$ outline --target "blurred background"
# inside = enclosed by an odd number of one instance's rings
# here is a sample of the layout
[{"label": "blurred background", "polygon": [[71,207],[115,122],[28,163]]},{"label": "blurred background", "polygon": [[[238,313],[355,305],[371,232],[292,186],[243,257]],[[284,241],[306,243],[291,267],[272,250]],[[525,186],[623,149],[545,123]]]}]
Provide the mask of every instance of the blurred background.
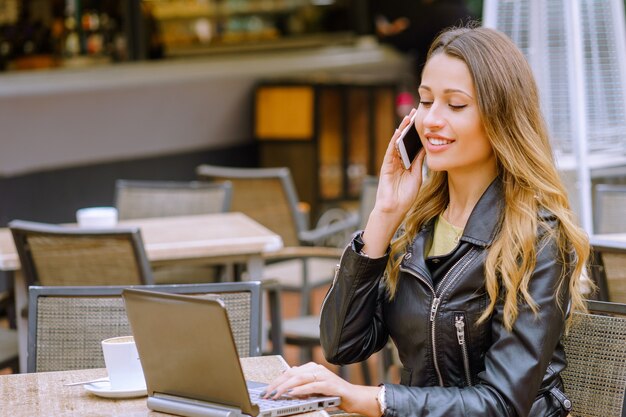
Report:
[{"label": "blurred background", "polygon": [[[45,222],[72,222],[77,208],[112,204],[115,178],[193,180],[195,166],[203,162],[231,166],[293,166],[294,158],[315,161],[293,172],[299,193],[313,208],[310,221],[315,222],[324,210],[341,201],[357,197],[363,175],[376,173],[388,136],[400,116],[415,103],[416,80],[428,43],[441,28],[482,17],[482,0],[391,1],[382,6],[378,1],[347,0],[0,0],[0,123],[3,127],[0,144],[0,225],[16,217]],[[278,142],[273,131],[264,137],[255,123],[259,85],[269,81],[309,86],[315,103],[326,102],[319,108],[293,108],[289,115],[280,106],[269,112],[287,126],[303,122],[311,125],[303,140],[288,132]],[[285,103],[278,92],[273,103]],[[341,114],[340,120],[331,121],[331,114]]]},{"label": "blurred background", "polygon": [[[428,45],[440,29],[472,20],[507,33],[524,52],[536,76],[558,166],[575,213],[588,234],[626,233],[626,43],[625,0],[133,0],[0,0],[0,228],[15,218],[51,223],[74,222],[76,210],[86,207],[115,205],[115,183],[117,179],[183,181],[197,180],[196,167],[202,164],[252,168],[289,167],[309,228],[343,220],[358,209],[365,179],[376,176],[390,137],[400,119],[417,103],[416,88]],[[317,291],[313,305],[320,305],[325,291]],[[0,293],[10,285],[10,279],[0,279]]]},{"label": "blurred background", "polygon": [[[416,103],[416,87],[428,44],[440,29],[472,20],[505,31],[526,54],[537,78],[558,161],[575,210],[587,231],[599,228],[594,202],[597,184],[624,184],[626,108],[624,0],[581,1],[547,0],[502,1],[494,0],[209,0],[0,0],[0,225],[16,217],[45,222],[72,222],[77,208],[112,204],[115,178],[184,180],[195,179],[194,168],[201,163],[247,167],[289,166],[300,198],[311,207],[309,220],[314,225],[328,208],[347,208],[358,199],[363,177],[376,174],[389,136],[400,117]],[[300,87],[305,95],[292,94]]]}]

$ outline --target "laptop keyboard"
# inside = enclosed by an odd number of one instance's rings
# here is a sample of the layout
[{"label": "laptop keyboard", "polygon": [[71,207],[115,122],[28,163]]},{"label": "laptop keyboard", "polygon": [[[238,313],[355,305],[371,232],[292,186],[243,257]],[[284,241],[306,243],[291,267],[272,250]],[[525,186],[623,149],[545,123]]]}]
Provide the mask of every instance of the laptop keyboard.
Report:
[{"label": "laptop keyboard", "polygon": [[263,387],[258,389],[250,389],[249,392],[251,401],[259,406],[261,410],[272,408],[283,407],[296,406],[307,401],[300,399],[284,395],[276,399],[266,399],[261,397],[260,394],[263,390]]}]

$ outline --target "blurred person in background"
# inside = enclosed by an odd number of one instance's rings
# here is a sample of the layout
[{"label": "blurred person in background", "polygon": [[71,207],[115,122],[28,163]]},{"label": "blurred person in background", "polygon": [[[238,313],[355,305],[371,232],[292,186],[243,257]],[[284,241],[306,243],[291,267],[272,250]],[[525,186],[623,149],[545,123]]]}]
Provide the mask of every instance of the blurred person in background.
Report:
[{"label": "blurred person in background", "polygon": [[162,33],[160,25],[154,14],[154,5],[148,2],[144,1],[141,4],[143,34],[145,45],[145,58],[152,60],[156,60],[164,58],[164,54],[165,50],[162,37]]},{"label": "blurred person in background", "polygon": [[388,0],[384,1],[371,1],[370,10],[375,22],[375,32],[380,42],[392,45],[397,50],[407,55],[411,61],[411,73],[406,75],[400,82],[401,86],[396,99],[397,116],[403,118],[416,103],[416,89],[429,46],[440,31],[451,26],[463,24],[476,17],[467,6],[465,0]]},{"label": "blurred person in background", "polygon": [[[395,141],[410,121],[406,116],[392,137],[381,167],[376,201],[364,231],[356,235],[343,254],[332,285],[322,305],[320,328],[323,352],[330,363],[343,365],[363,361],[393,340],[403,367],[399,384],[386,383],[376,387],[351,384],[323,366],[312,362],[286,371],[268,386],[266,396],[322,394],[341,396],[341,409],[366,416],[492,417],[513,416],[548,417],[566,416],[571,408],[560,374],[567,364],[561,340],[573,310],[585,311],[581,280],[590,250],[587,235],[576,223],[552,156],[547,129],[541,114],[537,86],[524,55],[507,36],[492,29],[464,27],[443,32],[431,46],[421,79],[419,108],[411,110],[423,149],[406,170],[395,148]],[[423,162],[427,164],[428,177],[422,182]]]},{"label": "blurred person in background", "polygon": [[371,12],[375,20],[375,32],[381,42],[390,44],[400,51],[409,54],[413,60],[416,74],[420,74],[425,61],[429,45],[440,31],[451,26],[458,26],[477,17],[470,12],[465,0],[386,0],[384,1],[373,1],[371,5]]}]

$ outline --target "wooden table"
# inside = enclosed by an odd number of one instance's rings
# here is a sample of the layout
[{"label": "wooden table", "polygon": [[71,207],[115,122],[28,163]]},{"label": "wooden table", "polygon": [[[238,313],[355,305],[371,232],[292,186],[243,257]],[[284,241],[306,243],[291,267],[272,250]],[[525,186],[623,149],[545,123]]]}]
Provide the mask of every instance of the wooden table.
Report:
[{"label": "wooden table", "polygon": [[[261,279],[264,264],[263,255],[281,249],[283,245],[281,237],[242,213],[219,213],[215,214],[128,220],[118,222],[120,226],[127,227],[131,226],[140,228],[147,256],[153,265],[192,263],[209,263],[230,265],[236,263],[246,264],[250,280]],[[0,270],[13,273],[16,305],[16,311],[21,312],[26,306],[28,297],[23,275],[21,274],[19,260],[9,228],[1,228],[0,233]],[[24,373],[26,367],[27,327],[27,318],[17,314],[17,324],[19,336],[20,368]]]},{"label": "wooden table", "polygon": [[[92,369],[84,370],[7,375],[0,377],[0,416],[21,417],[37,417],[41,416],[70,417],[102,416],[119,417],[170,416],[170,415],[149,410],[146,405],[146,397],[116,400],[101,398],[89,393],[81,386],[65,387],[64,383],[80,381],[106,376],[106,369]],[[281,356],[268,356],[264,357],[241,358],[242,365],[246,379],[268,382],[280,374],[288,366]],[[300,415],[310,417],[329,417],[325,411],[319,411]]]}]

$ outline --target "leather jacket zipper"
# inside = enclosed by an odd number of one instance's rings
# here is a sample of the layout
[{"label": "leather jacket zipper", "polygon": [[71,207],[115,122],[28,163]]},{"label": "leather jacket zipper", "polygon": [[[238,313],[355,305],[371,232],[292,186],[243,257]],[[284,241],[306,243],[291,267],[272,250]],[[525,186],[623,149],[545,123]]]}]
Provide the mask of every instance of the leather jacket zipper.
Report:
[{"label": "leather jacket zipper", "polygon": [[[437,297],[433,301],[433,305],[431,309],[431,337],[434,365],[439,381],[440,386],[444,386],[443,376],[442,376],[437,357],[436,332],[436,322],[435,318],[442,296],[462,273],[473,258],[469,257],[476,251],[472,249],[465,254],[452,266],[441,280],[436,287]],[[465,261],[461,267],[455,275],[451,276],[452,273],[456,268],[464,259]]]},{"label": "leather jacket zipper", "polygon": [[457,339],[461,349],[464,369],[465,378],[467,386],[472,386],[469,360],[468,351],[467,345],[465,337],[465,318],[463,314],[455,314],[455,324],[457,335]]},{"label": "leather jacket zipper", "polygon": [[[451,273],[455,270],[458,265],[476,251],[473,247],[457,261],[448,271],[435,288],[429,281],[410,270],[401,267],[400,270],[411,274],[427,285],[433,294],[433,298],[430,310],[431,336],[431,342],[433,358],[433,364],[438,378],[439,386],[445,386],[437,358],[436,331],[436,315],[441,301],[441,297],[454,282],[456,279],[449,279]],[[470,262],[469,258],[452,278],[458,278]]]}]

